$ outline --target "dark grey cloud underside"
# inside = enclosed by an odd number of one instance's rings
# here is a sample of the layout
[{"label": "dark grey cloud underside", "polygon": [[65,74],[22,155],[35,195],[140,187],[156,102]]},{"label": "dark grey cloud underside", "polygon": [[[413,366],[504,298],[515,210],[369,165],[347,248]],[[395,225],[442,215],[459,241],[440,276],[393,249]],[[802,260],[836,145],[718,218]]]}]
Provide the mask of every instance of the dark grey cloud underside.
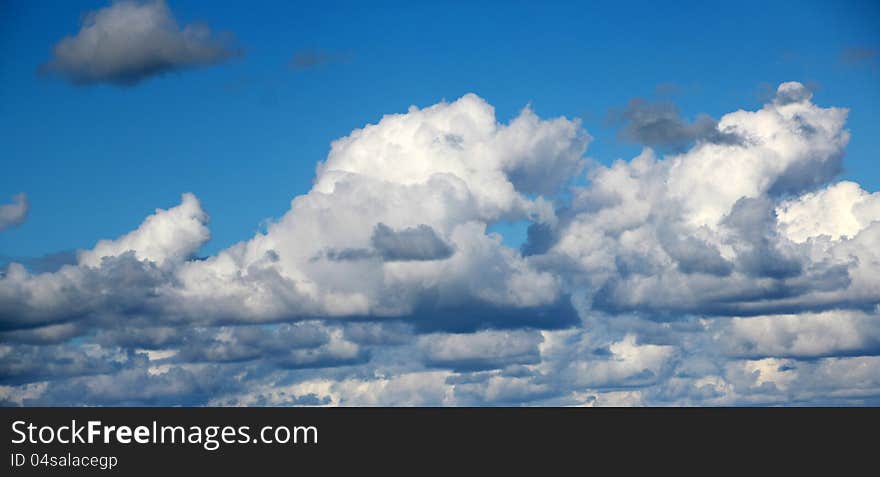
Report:
[{"label": "dark grey cloud underside", "polygon": [[674,103],[667,101],[652,102],[641,98],[635,98],[624,108],[610,111],[609,118],[612,124],[622,125],[620,136],[627,140],[651,147],[668,150],[681,151],[697,141],[703,141],[721,144],[741,144],[745,139],[732,132],[719,131],[716,120],[707,115],[700,115],[691,123],[681,117],[679,109]]},{"label": "dark grey cloud underside", "polygon": [[421,225],[396,231],[384,224],[380,223],[375,226],[371,239],[371,243],[379,255],[386,261],[411,261],[440,260],[450,257],[454,251],[452,247],[439,237],[432,227],[425,225]]},{"label": "dark grey cloud underside", "polygon": [[149,78],[187,69],[217,64],[242,54],[232,33],[213,33],[207,25],[197,23],[179,27],[170,10],[162,0],[144,2],[120,1],[86,15],[77,35],[64,38],[53,47],[51,59],[37,69],[40,74],[58,75],[79,86],[103,83],[124,87],[133,86]]}]

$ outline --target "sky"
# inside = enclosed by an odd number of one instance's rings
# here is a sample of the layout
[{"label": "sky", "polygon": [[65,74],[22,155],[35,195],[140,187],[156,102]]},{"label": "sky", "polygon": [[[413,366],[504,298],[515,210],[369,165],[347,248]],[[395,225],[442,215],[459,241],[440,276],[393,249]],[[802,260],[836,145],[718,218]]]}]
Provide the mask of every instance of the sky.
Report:
[{"label": "sky", "polygon": [[880,169],[875,154],[880,146],[880,5],[876,2],[374,2],[268,2],[120,1],[30,2],[11,0],[0,5],[0,265],[0,400],[5,404],[174,404],[605,405],[880,404],[880,257]]}]

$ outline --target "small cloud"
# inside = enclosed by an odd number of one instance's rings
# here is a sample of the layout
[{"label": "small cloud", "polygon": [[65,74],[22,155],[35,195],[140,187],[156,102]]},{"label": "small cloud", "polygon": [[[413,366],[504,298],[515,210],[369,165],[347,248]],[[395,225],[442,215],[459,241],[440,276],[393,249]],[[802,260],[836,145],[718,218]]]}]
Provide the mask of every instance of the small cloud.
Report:
[{"label": "small cloud", "polygon": [[809,102],[812,98],[812,92],[810,88],[798,82],[785,82],[778,86],[776,93],[775,102],[780,105],[784,105],[794,103]]},{"label": "small cloud", "polygon": [[877,58],[878,52],[877,48],[855,47],[848,47],[843,50],[840,57],[840,60],[844,65],[855,66],[863,64],[874,64]]},{"label": "small cloud", "polygon": [[303,49],[295,52],[293,56],[289,61],[289,65],[296,70],[307,70],[337,63],[347,63],[351,61],[354,56],[352,52],[334,52],[316,49]]},{"label": "small cloud", "polygon": [[54,46],[52,59],[40,67],[39,72],[62,76],[75,85],[106,83],[118,86],[133,86],[148,78],[175,71],[220,63],[240,53],[233,45],[234,37],[230,34],[215,34],[204,24],[191,24],[180,28],[164,0],[140,1],[124,0],[85,15],[80,31],[74,36],[66,37]]},{"label": "small cloud", "polygon": [[13,196],[13,202],[9,204],[4,204],[0,205],[0,231],[20,225],[25,219],[29,210],[29,203],[26,194],[20,193]]},{"label": "small cloud", "polygon": [[670,96],[680,94],[682,91],[682,87],[675,83],[669,82],[658,84],[655,88],[655,94],[661,96]]},{"label": "small cloud", "polygon": [[762,103],[787,104],[787,99],[793,99],[797,102],[796,96],[799,94],[803,95],[802,99],[811,100],[814,93],[818,92],[822,89],[822,85],[817,81],[813,80],[809,80],[804,82],[788,82],[780,84],[776,84],[768,82],[762,82],[756,85],[754,92],[754,97]]},{"label": "small cloud", "polygon": [[781,53],[781,61],[789,63],[796,62],[804,62],[803,54],[795,50],[786,50]]},{"label": "small cloud", "polygon": [[702,113],[692,122],[687,122],[680,114],[678,107],[670,101],[651,101],[641,98],[633,98],[625,108],[613,110],[609,113],[610,122],[622,125],[621,135],[624,139],[647,146],[669,150],[683,150],[695,142],[700,141],[728,144],[740,144],[744,140],[734,133],[719,131],[716,119]]}]

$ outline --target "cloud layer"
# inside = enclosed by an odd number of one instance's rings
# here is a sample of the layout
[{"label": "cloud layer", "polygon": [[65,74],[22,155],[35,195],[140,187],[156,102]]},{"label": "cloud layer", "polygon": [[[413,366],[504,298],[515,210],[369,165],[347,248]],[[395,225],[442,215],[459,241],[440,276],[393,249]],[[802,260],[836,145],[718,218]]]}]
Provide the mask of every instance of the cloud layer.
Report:
[{"label": "cloud layer", "polygon": [[190,24],[181,28],[163,0],[118,0],[109,6],[87,14],[83,19],[80,31],[74,36],[66,37],[54,46],[52,58],[40,68],[44,72],[57,74],[77,85],[107,83],[119,86],[132,86],[150,77],[184,69],[210,65],[222,62],[237,54],[231,34],[216,35],[204,24]]},{"label": "cloud layer", "polygon": [[[690,146],[662,157],[648,148],[632,160],[589,166],[583,155],[591,139],[575,119],[541,119],[527,107],[507,124],[497,122],[493,107],[475,95],[385,117],[332,143],[329,155],[318,165],[313,190],[292,200],[290,210],[262,232],[209,258],[193,258],[209,237],[208,216],[195,196],[184,193],[180,205],[155,211],[136,230],[77,253],[77,262],[45,274],[11,263],[0,277],[1,399],[10,404],[536,404],[603,405],[657,404],[880,403],[880,197],[851,182],[835,182],[848,139],[845,109],[819,107],[800,83],[783,83],[775,98],[756,111],[736,111],[706,125]],[[529,241],[518,251],[486,229],[498,221],[530,221]],[[587,186],[572,184],[586,170]]]}]

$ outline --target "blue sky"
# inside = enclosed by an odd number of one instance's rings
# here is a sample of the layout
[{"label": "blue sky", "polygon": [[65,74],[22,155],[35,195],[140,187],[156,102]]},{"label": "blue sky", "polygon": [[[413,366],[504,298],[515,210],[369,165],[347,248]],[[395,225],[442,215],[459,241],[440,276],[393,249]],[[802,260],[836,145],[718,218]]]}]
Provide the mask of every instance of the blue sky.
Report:
[{"label": "blue sky", "polygon": [[[410,104],[425,106],[473,91],[491,103],[505,122],[529,102],[541,117],[580,117],[594,138],[586,154],[603,163],[636,156],[641,146],[621,140],[607,120],[608,110],[624,106],[633,97],[657,98],[657,85],[676,85],[671,98],[689,119],[702,112],[716,117],[739,108],[756,108],[781,81],[797,80],[812,87],[819,103],[852,108],[847,126],[852,132],[843,177],[857,178],[868,191],[880,189],[880,167],[875,157],[880,144],[880,71],[876,58],[850,65],[840,59],[847,48],[877,49],[880,44],[880,6],[875,2],[637,2],[378,2],[248,2],[170,2],[179,23],[203,21],[216,31],[231,31],[245,54],[215,67],[167,74],[128,88],[105,85],[77,86],[35,73],[61,37],[76,34],[82,14],[105,5],[102,1],[50,2],[4,1],[0,32],[0,109],[0,156],[5,164],[0,183],[2,202],[19,192],[27,192],[32,208],[24,225],[0,235],[0,256],[27,257],[92,246],[98,239],[114,237],[135,227],[154,208],[174,205],[183,191],[195,192],[211,215],[212,238],[203,251],[210,254],[252,235],[266,218],[276,218],[288,209],[290,199],[310,189],[315,163],[325,157],[331,141],[388,113],[404,112]],[[287,64],[297,51],[325,51],[341,60],[299,71]]]}]

